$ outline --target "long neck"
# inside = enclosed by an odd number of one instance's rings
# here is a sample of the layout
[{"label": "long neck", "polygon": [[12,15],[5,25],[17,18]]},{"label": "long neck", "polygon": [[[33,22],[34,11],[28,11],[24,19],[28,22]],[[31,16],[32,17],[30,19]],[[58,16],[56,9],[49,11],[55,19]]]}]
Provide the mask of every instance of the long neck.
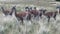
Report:
[{"label": "long neck", "polygon": [[59,15],[59,8],[57,10]]},{"label": "long neck", "polygon": [[9,14],[13,15],[16,15],[16,9],[17,8],[13,7],[11,13]]},{"label": "long neck", "polygon": [[5,8],[1,7],[3,13],[4,13],[4,9]]}]

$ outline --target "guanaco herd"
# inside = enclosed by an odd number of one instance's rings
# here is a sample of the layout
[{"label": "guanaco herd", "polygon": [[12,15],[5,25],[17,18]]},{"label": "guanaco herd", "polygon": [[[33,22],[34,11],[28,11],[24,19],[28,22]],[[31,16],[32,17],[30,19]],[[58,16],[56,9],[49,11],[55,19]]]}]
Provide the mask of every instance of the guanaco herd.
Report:
[{"label": "guanaco herd", "polygon": [[[33,7],[35,9],[31,9],[33,8],[31,7],[25,7],[25,11],[20,11],[19,13],[16,9],[16,6],[12,7],[11,11],[3,9],[5,8],[3,7],[1,7],[2,11],[3,12],[5,16],[10,15],[12,16],[12,13],[15,13],[15,15],[18,21],[21,21],[23,23],[24,18],[25,20],[24,16],[25,18],[26,16],[26,20],[31,20],[33,14],[34,18],[38,16],[41,17],[42,17],[42,15],[46,16],[48,18],[48,22],[49,22],[51,17],[53,17],[56,21],[56,16],[58,13],[58,11],[54,11],[53,13],[53,11],[49,12],[47,12],[47,9],[41,9],[37,10],[36,7]],[[60,11],[59,12],[60,14]]]}]

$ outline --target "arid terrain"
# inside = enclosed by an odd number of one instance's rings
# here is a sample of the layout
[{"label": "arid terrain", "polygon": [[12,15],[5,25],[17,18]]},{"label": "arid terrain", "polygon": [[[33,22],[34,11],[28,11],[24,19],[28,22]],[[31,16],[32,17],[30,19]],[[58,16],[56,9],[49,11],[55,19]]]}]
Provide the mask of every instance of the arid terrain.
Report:
[{"label": "arid terrain", "polygon": [[[4,16],[2,11],[1,8],[0,9],[0,34],[60,34],[60,14],[57,14],[56,19],[55,21],[51,16],[50,22],[47,22],[47,19],[44,15],[41,20],[41,18],[38,18],[38,21],[37,18],[36,19],[32,18],[32,22],[27,20],[24,20],[24,24],[23,25],[19,22],[21,21],[18,21],[14,14],[11,16],[7,15],[9,16]],[[56,11],[56,5],[50,4],[50,2],[56,2],[53,0],[45,0],[47,1],[43,0],[8,0],[10,1],[6,0],[0,0],[0,8],[1,7],[5,7],[3,8],[8,9],[12,7],[12,6],[16,6],[18,13],[20,11],[24,11],[26,9],[23,9],[27,6],[30,6],[28,7],[32,6],[32,7],[36,6],[38,10],[39,9],[43,7],[46,8],[48,12],[51,11]]]}]

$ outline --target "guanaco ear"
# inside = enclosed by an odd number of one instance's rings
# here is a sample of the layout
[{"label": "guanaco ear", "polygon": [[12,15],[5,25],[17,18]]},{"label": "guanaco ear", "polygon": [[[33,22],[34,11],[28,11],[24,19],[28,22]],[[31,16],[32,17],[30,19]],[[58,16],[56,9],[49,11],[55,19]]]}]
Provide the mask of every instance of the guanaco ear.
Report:
[{"label": "guanaco ear", "polygon": [[26,9],[30,8],[28,7],[28,6],[24,8]]},{"label": "guanaco ear", "polygon": [[36,7],[33,8],[36,9]]},{"label": "guanaco ear", "polygon": [[1,8],[4,13],[4,8],[2,6]]},{"label": "guanaco ear", "polygon": [[16,6],[14,6],[13,8],[12,6],[12,11],[16,11]]},{"label": "guanaco ear", "polygon": [[48,11],[46,9],[43,11]]},{"label": "guanaco ear", "polygon": [[30,10],[32,10],[32,7],[30,7]]}]

